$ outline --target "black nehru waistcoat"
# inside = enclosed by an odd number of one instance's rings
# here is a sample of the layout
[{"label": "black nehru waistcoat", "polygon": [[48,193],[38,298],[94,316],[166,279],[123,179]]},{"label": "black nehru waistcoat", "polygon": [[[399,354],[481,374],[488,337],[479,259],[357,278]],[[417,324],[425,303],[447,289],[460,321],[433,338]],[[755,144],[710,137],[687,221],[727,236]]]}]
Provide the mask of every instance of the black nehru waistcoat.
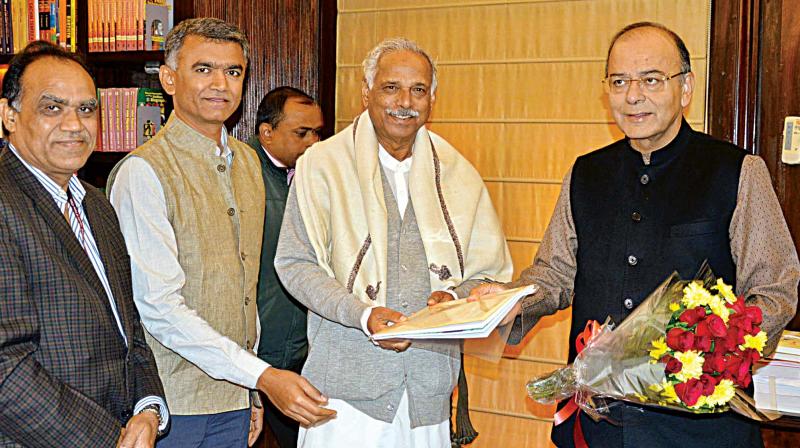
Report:
[{"label": "black nehru waistcoat", "polygon": [[[735,267],[731,254],[728,229],[736,204],[740,169],[746,153],[740,148],[694,131],[684,121],[678,136],[665,147],[651,154],[650,165],[645,165],[641,156],[625,139],[579,158],[573,167],[570,189],[571,210],[578,240],[577,265],[572,313],[569,362],[575,358],[574,340],[589,319],[603,322],[608,316],[618,324],[675,270],[685,279],[692,278],[706,258],[716,276],[735,286]],[[604,421],[597,424],[582,413],[580,422],[589,447],[758,447],[762,446],[758,426],[730,412],[710,416],[658,410],[616,402],[611,416],[623,425],[616,426]],[[559,446],[573,446],[574,415],[566,422],[553,428],[552,439]]]}]

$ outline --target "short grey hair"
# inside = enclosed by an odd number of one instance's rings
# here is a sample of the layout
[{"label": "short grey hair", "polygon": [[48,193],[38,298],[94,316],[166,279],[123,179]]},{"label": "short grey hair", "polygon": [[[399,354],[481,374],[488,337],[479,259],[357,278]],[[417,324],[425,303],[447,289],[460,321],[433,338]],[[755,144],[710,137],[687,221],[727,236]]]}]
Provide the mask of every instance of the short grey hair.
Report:
[{"label": "short grey hair", "polygon": [[185,40],[189,36],[194,35],[206,39],[214,41],[232,42],[239,44],[242,49],[245,61],[249,61],[249,43],[247,38],[243,31],[235,25],[216,18],[204,17],[200,18],[187,19],[181,22],[170,31],[166,37],[164,46],[165,50],[165,64],[174,70],[177,69],[178,54]]},{"label": "short grey hair", "polygon": [[438,82],[437,81],[437,68],[432,58],[415,42],[403,37],[386,38],[369,52],[362,64],[364,73],[364,79],[369,89],[373,87],[379,61],[382,56],[389,53],[400,51],[410,51],[418,54],[424,57],[428,62],[431,68],[432,75],[431,88],[431,96],[434,96]]}]

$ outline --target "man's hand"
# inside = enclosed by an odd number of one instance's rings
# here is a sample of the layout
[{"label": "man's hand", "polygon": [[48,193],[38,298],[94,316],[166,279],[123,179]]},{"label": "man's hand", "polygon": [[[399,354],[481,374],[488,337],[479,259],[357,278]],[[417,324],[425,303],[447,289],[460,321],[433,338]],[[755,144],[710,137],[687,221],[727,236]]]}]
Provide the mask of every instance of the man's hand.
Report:
[{"label": "man's hand", "polygon": [[327,398],[320,393],[307,379],[291,371],[269,367],[262,373],[257,382],[257,388],[267,395],[270,400],[281,412],[305,426],[310,426],[337,415],[335,411],[321,407],[327,403]]},{"label": "man's hand", "polygon": [[129,420],[126,426],[122,428],[120,438],[118,442],[118,448],[150,448],[154,447],[158,429],[159,421],[158,416],[151,412],[140,412]]},{"label": "man's hand", "polygon": [[[471,302],[480,300],[481,296],[503,291],[508,289],[504,284],[491,282],[489,283],[483,283],[474,288],[470,291],[470,295],[466,300]],[[505,317],[503,319],[498,326],[504,326],[514,321],[517,315],[519,315],[521,311],[521,301],[518,301]]]},{"label": "man's hand", "polygon": [[439,303],[455,300],[454,299],[453,295],[447,292],[443,291],[433,291],[429,297],[427,303],[428,306],[434,306]]},{"label": "man's hand", "polygon": [[[391,323],[401,322],[407,319],[403,314],[385,307],[374,307],[371,311],[370,315],[367,321],[367,328],[372,335],[384,328],[389,327]],[[410,345],[412,341],[401,339],[388,339],[386,340],[376,341],[381,348],[388,350],[393,350],[396,352],[404,352]]]},{"label": "man's hand", "polygon": [[248,435],[248,447],[251,447],[255,443],[259,436],[262,430],[263,426],[263,419],[264,411],[263,407],[257,407],[255,405],[251,406],[250,423],[250,427]]}]

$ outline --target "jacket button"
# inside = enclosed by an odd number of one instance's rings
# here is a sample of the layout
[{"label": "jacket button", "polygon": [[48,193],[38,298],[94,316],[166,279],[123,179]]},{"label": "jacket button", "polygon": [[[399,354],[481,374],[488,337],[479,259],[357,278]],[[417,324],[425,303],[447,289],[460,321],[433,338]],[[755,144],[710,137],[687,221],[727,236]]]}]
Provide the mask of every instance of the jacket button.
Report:
[{"label": "jacket button", "polygon": [[640,222],[642,217],[640,213],[635,211],[635,212],[632,213],[631,218],[634,222]]},{"label": "jacket button", "polygon": [[627,260],[627,261],[630,266],[634,266],[637,265],[638,261],[637,257],[633,256],[635,255],[630,255]]},{"label": "jacket button", "polygon": [[407,308],[409,305],[410,304],[406,301],[402,301],[404,302],[401,302],[401,307],[403,308]]},{"label": "jacket button", "polygon": [[623,304],[626,309],[630,310],[632,309],[634,304],[631,298],[625,298],[623,302]]},{"label": "jacket button", "polygon": [[226,166],[224,164],[221,164],[217,165],[217,170],[221,173],[225,172],[226,170]]},{"label": "jacket button", "polygon": [[388,409],[386,410],[392,411],[394,410],[394,406],[392,404],[388,404],[386,408]]},{"label": "jacket button", "polygon": [[649,183],[650,179],[648,175],[647,174],[643,174],[640,178],[640,182],[642,185],[646,185]]},{"label": "jacket button", "polygon": [[243,262],[246,258],[246,254],[243,252],[240,253],[241,260],[243,260]]},{"label": "jacket button", "polygon": [[244,302],[245,305],[249,305],[250,302],[250,298],[249,297],[245,297]]},{"label": "jacket button", "polygon": [[234,216],[235,212],[234,208],[230,208],[227,210],[227,214],[230,216]]}]

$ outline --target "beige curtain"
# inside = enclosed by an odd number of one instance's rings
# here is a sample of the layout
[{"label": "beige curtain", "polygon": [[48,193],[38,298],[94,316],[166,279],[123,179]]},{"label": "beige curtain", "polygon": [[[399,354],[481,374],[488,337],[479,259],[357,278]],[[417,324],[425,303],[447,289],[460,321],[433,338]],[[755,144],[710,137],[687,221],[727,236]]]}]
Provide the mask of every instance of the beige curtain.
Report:
[{"label": "beige curtain", "polygon": [[[452,143],[477,167],[488,187],[504,225],[517,274],[532,261],[555,204],[562,177],[576,157],[620,138],[606,105],[601,82],[608,42],[617,30],[633,22],[645,20],[663,23],[677,32],[688,45],[698,86],[686,116],[695,129],[704,129],[706,78],[710,0],[559,0],[501,1],[406,0],[402,2],[379,0],[339,0],[336,129],[346,127],[360,111],[361,60],[372,47],[385,37],[404,36],[415,40],[439,62],[439,89],[429,127]],[[553,407],[539,405],[526,398],[523,386],[529,377],[560,367],[565,362],[568,346],[569,310],[544,318],[520,346],[509,347],[499,365],[471,358],[465,361],[470,382],[472,418],[480,434],[473,447],[548,447]]]}]

